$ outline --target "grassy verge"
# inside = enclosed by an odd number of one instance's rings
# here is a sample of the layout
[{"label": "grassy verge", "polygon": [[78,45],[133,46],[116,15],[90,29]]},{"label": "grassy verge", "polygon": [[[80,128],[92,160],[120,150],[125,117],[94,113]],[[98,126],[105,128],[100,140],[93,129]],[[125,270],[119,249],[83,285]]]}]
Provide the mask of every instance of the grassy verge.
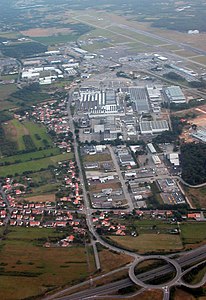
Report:
[{"label": "grassy verge", "polygon": [[47,168],[51,165],[53,166],[57,164],[58,162],[74,158],[72,153],[66,153],[64,154],[60,154],[55,156],[43,158],[32,161],[25,162],[11,165],[5,166],[0,167],[0,175],[4,177],[9,175],[22,174],[25,172],[36,172],[42,169],[46,169]]},{"label": "grassy verge", "polygon": [[41,158],[53,156],[59,154],[60,154],[60,152],[59,148],[51,148],[47,149],[39,151],[28,153],[16,155],[10,156],[12,157],[7,157],[0,159],[0,163],[8,163],[13,164],[19,162],[24,162],[32,160],[40,159]]}]

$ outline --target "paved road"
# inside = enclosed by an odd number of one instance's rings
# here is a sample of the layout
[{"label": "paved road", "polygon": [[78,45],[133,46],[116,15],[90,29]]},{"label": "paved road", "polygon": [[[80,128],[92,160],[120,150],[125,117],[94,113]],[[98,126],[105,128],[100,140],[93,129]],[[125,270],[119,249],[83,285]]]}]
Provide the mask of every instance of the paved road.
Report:
[{"label": "paved road", "polygon": [[5,225],[8,225],[10,220],[11,215],[13,210],[13,208],[11,208],[9,202],[5,193],[2,188],[2,186],[0,183],[0,193],[2,197],[2,198],[5,203],[7,207],[7,216],[4,222]]},{"label": "paved road", "polygon": [[[107,284],[103,286],[94,288],[77,293],[71,295],[58,298],[50,298],[45,300],[49,300],[52,299],[67,300],[74,300],[85,299],[89,297],[93,297],[99,295],[108,295],[115,291],[116,291],[121,288],[130,286],[134,283],[128,278],[120,280],[119,281]],[[187,252],[176,260],[179,264],[181,267],[185,267],[199,262],[199,261],[204,260],[206,259],[206,245],[191,251]],[[173,269],[170,265],[166,265],[168,266],[159,267],[153,270],[138,275],[137,278],[143,281],[150,280],[152,279],[159,274],[162,276],[172,271]],[[163,300],[169,300],[169,294],[167,291],[169,291],[168,285],[166,284],[162,289],[164,293],[164,297],[168,297]],[[166,291],[165,290],[166,287]]]},{"label": "paved road", "polygon": [[116,156],[113,149],[109,144],[108,147],[108,148],[110,152],[114,165],[120,181],[121,183],[124,194],[129,206],[130,211],[132,211],[134,208],[134,206],[130,195],[128,191],[127,187],[125,183],[125,180],[123,178],[122,173],[120,169],[119,164],[118,164]]},{"label": "paved road", "polygon": [[169,300],[170,298],[170,290],[168,286],[167,286],[162,289],[163,291],[163,300]]},{"label": "paved road", "polygon": [[96,244],[96,243],[97,242],[92,239],[91,243],[93,247],[94,257],[95,259],[96,269],[99,270],[101,269],[101,266],[98,252]]},{"label": "paved road", "polygon": [[[177,261],[166,256],[149,255],[148,257],[142,257],[144,258],[138,260],[136,259],[132,265],[129,270],[129,276],[132,281],[137,285],[145,288],[152,289],[159,289],[165,287],[165,283],[157,285],[154,285],[146,283],[150,280],[155,279],[159,277],[161,277],[165,274],[165,270],[170,270],[171,268],[171,272],[176,271],[176,274],[173,279],[172,279],[166,284],[169,286],[173,286],[181,277],[181,272],[182,274],[181,268],[178,262]],[[152,272],[148,274],[150,276],[144,276],[142,273],[139,277],[135,275],[135,270],[136,264],[144,261],[146,259],[158,259],[163,260],[169,264],[167,265],[159,268],[155,270],[155,274]]]}]

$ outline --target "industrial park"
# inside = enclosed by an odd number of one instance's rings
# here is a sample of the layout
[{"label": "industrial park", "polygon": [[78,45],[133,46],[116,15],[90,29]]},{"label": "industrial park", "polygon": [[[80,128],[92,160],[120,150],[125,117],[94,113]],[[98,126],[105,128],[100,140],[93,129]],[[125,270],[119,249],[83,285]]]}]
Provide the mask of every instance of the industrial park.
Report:
[{"label": "industrial park", "polygon": [[112,299],[153,300],[203,300],[206,294],[206,187],[206,83],[205,4],[203,0],[194,3],[170,1],[166,3],[156,0],[150,3],[146,0],[125,2],[121,0],[111,2],[107,0],[94,1],[16,0],[0,2],[0,153],[0,263],[1,267],[0,300],[55,300]]}]

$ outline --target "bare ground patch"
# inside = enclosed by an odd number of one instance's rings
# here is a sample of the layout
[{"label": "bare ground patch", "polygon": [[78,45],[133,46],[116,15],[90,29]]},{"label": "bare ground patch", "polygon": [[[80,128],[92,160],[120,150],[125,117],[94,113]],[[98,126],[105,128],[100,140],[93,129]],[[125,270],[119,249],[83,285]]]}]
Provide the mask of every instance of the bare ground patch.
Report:
[{"label": "bare ground patch", "polygon": [[50,28],[32,28],[28,30],[24,31],[20,31],[22,32],[20,33],[26,36],[33,37],[44,37],[51,36],[59,34],[67,34],[72,32],[71,29],[67,28],[58,28],[52,27]]},{"label": "bare ground patch", "polygon": [[48,202],[46,201],[51,202],[55,202],[55,194],[44,194],[46,195],[33,196],[29,197],[25,197],[25,200],[29,202]]},{"label": "bare ground patch", "polygon": [[98,192],[102,190],[103,189],[110,189],[110,188],[114,190],[122,188],[121,187],[121,183],[119,182],[112,182],[114,183],[109,182],[107,183],[98,183],[90,186],[90,191],[94,192]]}]

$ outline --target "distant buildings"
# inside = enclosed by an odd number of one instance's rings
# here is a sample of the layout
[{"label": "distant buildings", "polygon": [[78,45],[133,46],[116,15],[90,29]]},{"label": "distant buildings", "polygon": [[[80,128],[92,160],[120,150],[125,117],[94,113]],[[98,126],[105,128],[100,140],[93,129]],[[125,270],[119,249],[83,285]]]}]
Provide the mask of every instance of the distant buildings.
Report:
[{"label": "distant buildings", "polygon": [[186,99],[180,87],[178,86],[171,86],[166,88],[165,87],[164,92],[169,102],[170,103],[174,103],[178,104],[182,103],[186,103]]},{"label": "distant buildings", "polygon": [[141,134],[155,134],[160,133],[164,131],[169,131],[169,126],[167,121],[165,120],[161,120],[157,121],[144,121],[140,122],[140,130]]}]

